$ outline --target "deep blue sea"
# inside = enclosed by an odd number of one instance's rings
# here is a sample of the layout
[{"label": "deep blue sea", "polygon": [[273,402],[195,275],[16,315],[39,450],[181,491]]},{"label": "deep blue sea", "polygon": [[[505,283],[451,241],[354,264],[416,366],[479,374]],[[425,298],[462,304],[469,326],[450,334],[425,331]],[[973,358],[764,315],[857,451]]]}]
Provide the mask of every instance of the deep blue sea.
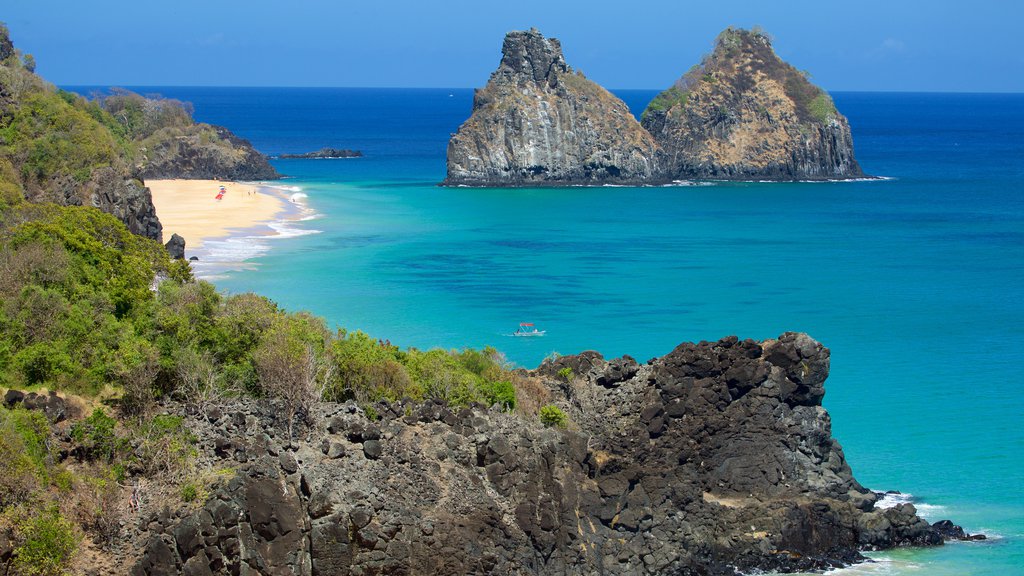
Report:
[{"label": "deep blue sea", "polygon": [[[835,103],[851,122],[858,159],[865,171],[888,180],[838,183],[738,183],[646,188],[448,189],[435,186],[444,176],[446,141],[470,113],[472,90],[141,88],[194,103],[197,120],[226,125],[266,153],[306,152],[328,146],[360,149],[366,157],[346,160],[275,160],[290,194],[302,194],[317,218],[287,225],[279,238],[252,238],[252,230],[219,247],[225,254],[252,256],[246,264],[210,271],[223,291],[264,293],[291,310],[307,309],[338,325],[407,346],[448,348],[494,346],[516,363],[531,368],[547,355],[597,349],[608,357],[629,354],[642,361],[665,353],[682,341],[714,340],[730,334],[761,339],[789,331],[806,331],[833,350],[825,405],[857,479],[870,488],[906,492],[932,521],[948,517],[991,540],[875,555],[879,563],[848,569],[847,573],[992,576],[1024,572],[1024,95],[868,93],[834,93]],[[549,331],[545,338],[523,339],[506,336],[523,320]],[[616,91],[638,113],[656,91]]]}]

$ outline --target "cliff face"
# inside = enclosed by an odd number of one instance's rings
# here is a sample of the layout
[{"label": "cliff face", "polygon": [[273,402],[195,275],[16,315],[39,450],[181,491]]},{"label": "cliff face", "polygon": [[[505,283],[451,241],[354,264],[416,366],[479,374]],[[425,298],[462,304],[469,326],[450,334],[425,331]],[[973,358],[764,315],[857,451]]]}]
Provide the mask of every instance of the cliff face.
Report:
[{"label": "cliff face", "polygon": [[141,552],[131,574],[265,573],[270,574],[733,574],[738,570],[811,570],[857,561],[861,549],[940,544],[943,538],[908,505],[886,510],[875,509],[876,496],[855,481],[838,443],[831,436],[829,415],[821,406],[830,351],[804,334],[786,333],[778,339],[758,342],[730,337],[714,343],[684,344],[643,366],[628,357],[607,361],[595,352],[559,358],[523,376],[569,415],[569,429],[543,428],[536,420],[477,407],[455,411],[442,404],[377,403],[373,422],[354,404],[326,404],[310,417],[311,427],[289,442],[281,408],[252,401],[191,416],[190,425],[207,451],[202,456],[212,468],[236,471],[203,505],[177,511],[144,507],[130,539]]},{"label": "cliff face", "polygon": [[484,88],[475,91],[472,115],[452,137],[448,145],[446,185],[495,186],[557,185],[648,182],[658,174],[657,147],[652,137],[642,129],[623,102],[567,65],[558,40],[545,38],[536,30],[511,32],[505,38],[501,63]]},{"label": "cliff face", "polygon": [[140,148],[140,172],[144,178],[160,179],[165,178],[243,180],[263,180],[276,179],[282,177],[270,164],[266,156],[256,150],[249,141],[235,135],[226,128],[204,124],[194,124],[183,128],[165,129],[142,142]]},{"label": "cliff face", "polygon": [[769,39],[761,33],[729,28],[718,37],[713,53],[650,103],[642,118],[642,123],[666,152],[666,172],[672,178],[803,180],[862,178],[862,172],[854,157],[853,144],[848,122],[836,109],[828,94],[808,81],[804,74],[784,62],[774,53]]}]

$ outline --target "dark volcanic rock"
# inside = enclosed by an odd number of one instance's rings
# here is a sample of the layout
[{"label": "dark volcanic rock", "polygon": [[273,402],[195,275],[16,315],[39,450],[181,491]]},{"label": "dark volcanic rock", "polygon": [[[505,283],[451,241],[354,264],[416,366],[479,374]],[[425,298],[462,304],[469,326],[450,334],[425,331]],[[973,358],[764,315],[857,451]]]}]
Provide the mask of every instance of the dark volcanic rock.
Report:
[{"label": "dark volcanic rock", "polygon": [[[234,467],[236,476],[216,490],[202,508],[154,523],[133,573],[199,573],[199,553],[224,562],[214,572],[280,574],[647,574],[724,575],[761,570],[796,571],[822,570],[861,560],[859,550],[908,545],[936,545],[955,530],[944,525],[930,526],[911,505],[875,510],[876,496],[855,481],[821,404],[830,352],[805,334],[789,333],[763,343],[731,337],[715,342],[687,343],[643,366],[628,358],[606,361],[596,351],[557,359],[524,376],[544,386],[573,422],[569,430],[543,428],[535,417],[465,407],[456,413],[440,403],[379,403],[379,422],[369,422],[355,404],[326,404],[317,409],[288,452],[271,438],[285,438],[280,407],[248,401],[216,421],[193,415],[189,425],[201,438],[210,467]],[[249,455],[240,466],[229,458],[232,451]],[[569,381],[557,374],[566,366],[574,371]]]},{"label": "dark volcanic rock", "polygon": [[235,135],[227,128],[202,124],[195,124],[186,128],[179,128],[152,143],[149,147],[143,149],[144,156],[139,170],[143,178],[154,179],[180,178],[189,179],[259,180],[276,179],[282,177],[270,164],[266,156],[254,149],[249,141]]},{"label": "dark volcanic rock", "polygon": [[864,176],[854,156],[852,139],[848,122],[836,109],[829,94],[809,82],[804,74],[784,62],[774,53],[769,38],[762,33],[729,28],[718,37],[713,53],[650,103],[642,117],[642,123],[666,153],[665,168],[669,177],[677,179],[778,180],[810,180],[858,178]]},{"label": "dark volcanic rock", "polygon": [[185,240],[179,235],[175,233],[165,245],[165,247],[172,259],[185,259]]},{"label": "dark volcanic rock", "polygon": [[356,150],[329,148],[323,148],[313,152],[298,154],[282,154],[277,157],[284,159],[329,159],[352,158],[363,157],[363,152]]},{"label": "dark volcanic rock", "polygon": [[545,38],[537,30],[509,32],[505,38],[500,66],[491,76],[486,86],[475,92],[472,115],[450,139],[447,154],[447,177],[443,185],[496,186],[518,186],[620,183],[647,183],[657,178],[657,146],[652,138],[639,124],[622,101],[567,65],[558,40]]}]

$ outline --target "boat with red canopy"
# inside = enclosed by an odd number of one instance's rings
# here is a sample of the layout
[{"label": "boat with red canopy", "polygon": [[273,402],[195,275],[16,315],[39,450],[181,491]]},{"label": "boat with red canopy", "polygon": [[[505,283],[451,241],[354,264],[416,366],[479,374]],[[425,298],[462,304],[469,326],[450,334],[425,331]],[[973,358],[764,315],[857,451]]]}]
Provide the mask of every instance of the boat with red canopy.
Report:
[{"label": "boat with red canopy", "polygon": [[533,323],[528,323],[524,322],[519,324],[519,328],[511,335],[519,337],[529,337],[544,336],[547,331],[538,330]]}]

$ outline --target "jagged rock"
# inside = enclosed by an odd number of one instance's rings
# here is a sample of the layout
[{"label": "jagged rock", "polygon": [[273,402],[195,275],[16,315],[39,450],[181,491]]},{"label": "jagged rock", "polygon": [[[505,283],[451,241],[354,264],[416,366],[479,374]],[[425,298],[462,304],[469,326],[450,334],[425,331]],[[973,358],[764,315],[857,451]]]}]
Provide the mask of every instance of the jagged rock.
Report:
[{"label": "jagged rock", "polygon": [[642,123],[666,153],[665,168],[668,176],[675,179],[776,180],[812,180],[857,178],[864,176],[855,158],[849,123],[837,110],[828,94],[808,81],[806,75],[784,62],[774,53],[769,38],[763,33],[730,28],[719,34],[713,53],[652,101],[642,116]]},{"label": "jagged rock", "polygon": [[172,259],[185,259],[185,239],[179,235],[174,233],[169,241],[164,245]]},{"label": "jagged rock", "polygon": [[328,147],[312,152],[297,154],[282,154],[277,157],[284,159],[331,159],[352,158],[363,157],[363,152],[356,150],[330,148]]},{"label": "jagged rock", "polygon": [[450,139],[447,154],[447,177],[443,185],[494,186],[527,186],[650,182],[658,175],[657,146],[653,139],[637,122],[623,102],[573,69],[565,62],[559,41],[533,30],[508,32],[504,40],[501,63],[484,88],[475,91],[472,115]]},{"label": "jagged rock", "polygon": [[33,392],[25,393],[14,390],[8,390],[4,397],[4,403],[9,409],[20,403],[25,409],[42,411],[50,422],[55,423],[64,421],[67,417],[67,404],[65,400],[57,395],[56,391],[51,391],[46,395]]},{"label": "jagged rock", "polygon": [[225,127],[203,124],[196,124],[178,130],[175,137],[165,137],[153,143],[149,148],[145,149],[140,169],[141,177],[149,179],[183,178],[190,179],[257,180],[276,179],[282,177],[270,164],[266,156],[257,151],[248,140],[238,137]]},{"label": "jagged rock", "polygon": [[[730,337],[714,342],[687,343],[641,367],[627,358],[608,362],[594,351],[550,361],[523,377],[538,379],[573,422],[571,430],[544,428],[535,418],[467,406],[455,413],[437,402],[378,404],[381,420],[372,423],[353,405],[326,404],[310,413],[311,428],[297,432],[293,458],[303,463],[294,473],[287,458],[256,450],[265,435],[284,433],[275,406],[247,399],[216,422],[182,409],[200,443],[217,442],[228,422],[236,422],[233,442],[252,455],[201,509],[146,522],[148,543],[132,573],[199,573],[197,554],[221,563],[214,573],[315,574],[704,574],[727,575],[765,571],[819,571],[861,560],[860,550],[909,545],[938,545],[951,528],[927,524],[910,504],[882,510],[873,507],[877,496],[855,481],[821,405],[831,352],[805,334],[788,333],[762,343]],[[360,445],[366,458],[331,458],[333,447]],[[211,467],[231,466],[230,456],[208,452]],[[557,374],[560,366],[577,370],[569,384]]]}]

